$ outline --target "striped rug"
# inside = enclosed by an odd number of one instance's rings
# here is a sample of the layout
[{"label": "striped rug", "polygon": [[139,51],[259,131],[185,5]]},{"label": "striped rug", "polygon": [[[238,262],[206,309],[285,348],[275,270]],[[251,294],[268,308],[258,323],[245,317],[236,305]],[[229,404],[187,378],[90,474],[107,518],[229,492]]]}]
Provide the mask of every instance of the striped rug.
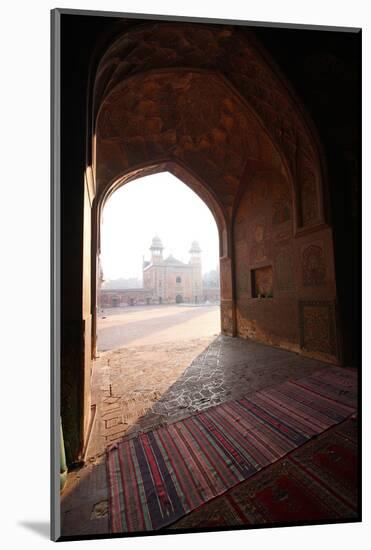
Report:
[{"label": "striped rug", "polygon": [[216,497],[303,444],[311,438],[352,415],[356,407],[356,374],[344,369],[331,369],[331,371],[322,370],[307,378],[287,382],[238,400],[226,402],[183,420],[140,435],[133,439],[125,439],[107,452],[107,464],[110,504],[109,508],[111,531],[115,533],[145,532],[164,528],[204,503]]}]

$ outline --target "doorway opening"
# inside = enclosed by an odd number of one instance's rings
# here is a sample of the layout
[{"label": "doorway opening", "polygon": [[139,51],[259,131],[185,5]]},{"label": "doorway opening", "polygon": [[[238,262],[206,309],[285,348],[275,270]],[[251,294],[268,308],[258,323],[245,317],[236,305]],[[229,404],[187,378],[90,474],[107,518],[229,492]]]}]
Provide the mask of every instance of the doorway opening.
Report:
[{"label": "doorway opening", "polygon": [[[128,434],[137,432],[162,422],[168,413],[170,402],[174,400],[173,387],[189,367],[219,335],[221,326],[219,262],[220,258],[219,231],[212,212],[201,198],[178,178],[166,171],[132,180],[115,191],[104,204],[100,229],[99,282],[97,290],[97,303],[101,304],[97,322],[97,346],[98,354],[93,371],[92,387],[93,401],[98,403],[99,420],[96,424],[95,445],[101,449]],[[180,403],[176,411],[189,414],[186,404]],[[120,305],[111,308],[113,294]]]}]

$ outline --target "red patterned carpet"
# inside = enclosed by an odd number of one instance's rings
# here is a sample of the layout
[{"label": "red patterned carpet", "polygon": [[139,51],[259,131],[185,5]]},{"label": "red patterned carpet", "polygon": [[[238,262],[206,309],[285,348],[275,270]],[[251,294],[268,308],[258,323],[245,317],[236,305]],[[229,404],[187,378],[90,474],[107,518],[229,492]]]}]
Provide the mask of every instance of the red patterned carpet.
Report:
[{"label": "red patterned carpet", "polygon": [[357,423],[355,419],[350,419],[315,438],[277,462],[267,467],[248,480],[243,482],[223,495],[206,504],[174,524],[169,528],[178,530],[191,529],[224,528],[230,526],[276,524],[289,524],[305,522],[323,522],[337,520],[357,520]]}]

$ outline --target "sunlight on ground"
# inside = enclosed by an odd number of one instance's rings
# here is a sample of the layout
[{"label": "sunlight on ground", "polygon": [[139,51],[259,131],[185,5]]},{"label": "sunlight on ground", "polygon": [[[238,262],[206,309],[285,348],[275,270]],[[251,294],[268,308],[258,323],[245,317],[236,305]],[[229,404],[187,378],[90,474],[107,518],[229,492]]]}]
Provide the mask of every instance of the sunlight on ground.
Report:
[{"label": "sunlight on ground", "polygon": [[93,400],[98,406],[98,412],[91,444],[89,450],[89,457],[101,453],[105,447],[115,442],[138,427],[138,421],[148,415],[145,424],[141,423],[139,427],[144,428],[150,427],[154,421],[152,407],[158,401],[170,390],[172,385],[179,379],[187,368],[205,349],[215,339],[216,333],[202,338],[162,342],[162,343],[132,346],[106,352],[95,362],[92,382],[93,390]]}]

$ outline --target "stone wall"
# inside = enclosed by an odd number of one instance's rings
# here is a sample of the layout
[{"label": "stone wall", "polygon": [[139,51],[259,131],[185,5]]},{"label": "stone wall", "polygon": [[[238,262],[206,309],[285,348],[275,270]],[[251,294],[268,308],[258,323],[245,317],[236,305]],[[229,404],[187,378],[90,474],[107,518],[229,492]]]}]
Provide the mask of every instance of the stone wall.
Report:
[{"label": "stone wall", "polygon": [[322,226],[308,233],[294,232],[293,215],[294,198],[289,183],[280,174],[265,172],[246,182],[246,188],[236,212],[234,227],[236,295],[236,319],[238,335],[314,356],[332,362],[338,362],[335,309],[336,294],[330,228]]},{"label": "stone wall", "polygon": [[151,290],[135,289],[100,289],[99,303],[101,308],[120,307],[126,306],[143,305],[155,303],[153,293]]}]

